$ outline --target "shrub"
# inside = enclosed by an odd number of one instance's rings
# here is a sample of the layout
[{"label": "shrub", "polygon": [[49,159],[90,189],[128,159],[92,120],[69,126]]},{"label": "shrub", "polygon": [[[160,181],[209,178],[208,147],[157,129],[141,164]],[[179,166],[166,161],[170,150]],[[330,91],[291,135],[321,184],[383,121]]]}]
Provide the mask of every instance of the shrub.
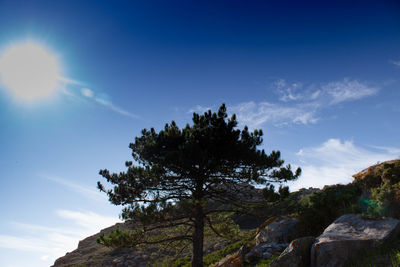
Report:
[{"label": "shrub", "polygon": [[375,204],[375,208],[371,207],[371,205],[367,211],[367,214],[373,215],[377,217],[381,216],[400,217],[400,182],[395,184],[391,184],[387,182],[376,188],[371,188],[371,198]]},{"label": "shrub", "polygon": [[356,213],[360,211],[358,202],[361,195],[361,190],[356,184],[348,184],[346,185],[341,185],[327,186],[322,190],[305,197],[301,201],[299,207],[299,211],[300,218],[298,226],[301,233],[305,235],[315,235],[319,234],[338,217],[347,213]]},{"label": "shrub", "polygon": [[289,187],[287,186],[283,186],[285,187],[280,186],[278,190],[280,197],[280,199],[285,199],[290,196]]},{"label": "shrub", "polygon": [[268,185],[264,188],[263,193],[264,199],[270,202],[274,202],[285,199],[290,195],[289,188],[288,186],[281,187],[283,186],[279,186],[278,192],[275,191],[275,189],[274,185],[270,184]]},{"label": "shrub", "polygon": [[368,217],[378,217],[383,216],[400,217],[400,160],[391,161],[370,167],[367,170],[355,175],[355,181],[363,190],[366,198],[361,200],[361,205],[363,214]]}]

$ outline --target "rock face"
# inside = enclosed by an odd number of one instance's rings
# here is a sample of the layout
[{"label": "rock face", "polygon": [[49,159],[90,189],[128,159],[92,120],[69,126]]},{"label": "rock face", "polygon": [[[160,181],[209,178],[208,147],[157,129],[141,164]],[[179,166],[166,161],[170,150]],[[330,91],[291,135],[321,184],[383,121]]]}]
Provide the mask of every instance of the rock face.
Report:
[{"label": "rock face", "polygon": [[310,265],[310,252],[311,246],[315,239],[315,237],[309,236],[308,237],[304,237],[293,240],[289,245],[282,253],[282,254],[269,265],[272,267],[281,267],[285,266],[292,267],[306,267]]},{"label": "rock face", "polygon": [[149,259],[149,256],[152,251],[142,251],[138,249],[123,249],[113,250],[96,243],[96,239],[99,237],[100,233],[108,234],[112,230],[114,230],[117,226],[124,230],[130,227],[129,222],[125,223],[119,223],[103,230],[99,233],[86,238],[79,242],[77,249],[56,260],[53,267],[92,266],[112,266],[116,267],[123,266],[141,266],[145,267]]},{"label": "rock face", "polygon": [[288,216],[279,216],[274,218],[267,220],[267,225],[260,230],[256,237],[256,245],[263,243],[272,243],[272,242],[280,244],[287,244],[292,240],[297,237],[296,227],[295,226],[298,221],[298,219],[294,217]]},{"label": "rock face", "polygon": [[[52,267],[75,267],[79,266],[96,267],[125,267],[129,266],[142,267],[149,266],[149,263],[153,263],[156,261],[163,260],[168,254],[159,251],[159,247],[155,246],[143,246],[135,248],[117,249],[108,248],[95,242],[101,233],[108,234],[118,226],[122,230],[128,230],[134,228],[134,223],[130,222],[126,222],[124,223],[118,223],[115,225],[101,230],[101,232],[80,241],[77,249],[56,260]],[[207,254],[223,248],[230,243],[220,238],[215,238],[209,242],[204,244],[204,249]],[[190,250],[189,253],[183,254],[183,256],[190,256]]]},{"label": "rock face", "polygon": [[274,255],[278,255],[287,247],[289,242],[296,236],[296,224],[298,220],[297,218],[289,216],[277,216],[269,219],[261,226],[259,232],[255,238],[255,246],[253,247],[243,255],[244,261],[248,263],[256,262],[260,259],[266,259],[270,258]]},{"label": "rock face", "polygon": [[319,236],[313,244],[311,250],[311,267],[330,267],[343,266],[351,259],[358,256],[363,250],[376,247],[382,244],[383,242],[396,236],[400,229],[400,221],[392,218],[371,220],[363,219],[356,215],[352,214],[348,214],[340,217],[329,226],[325,230],[322,235]]}]

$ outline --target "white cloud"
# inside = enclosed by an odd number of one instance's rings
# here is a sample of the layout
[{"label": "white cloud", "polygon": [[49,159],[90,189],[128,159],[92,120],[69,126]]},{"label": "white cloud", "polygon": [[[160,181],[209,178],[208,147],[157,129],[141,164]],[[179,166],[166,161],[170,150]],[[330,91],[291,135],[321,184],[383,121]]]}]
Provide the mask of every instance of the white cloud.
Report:
[{"label": "white cloud", "polygon": [[49,255],[44,255],[40,257],[41,260],[46,261],[49,259]]},{"label": "white cloud", "polygon": [[369,146],[372,148],[378,149],[384,151],[388,152],[386,153],[394,154],[398,154],[400,157],[400,148],[389,147],[383,146]]},{"label": "white cloud", "polygon": [[192,113],[194,112],[199,113],[203,113],[213,109],[212,107],[206,107],[198,105],[196,105],[196,106],[188,111],[188,113]]},{"label": "white cloud", "polygon": [[376,94],[379,90],[379,88],[370,86],[364,82],[357,80],[352,80],[348,78],[344,78],[343,80],[326,83],[317,85],[318,84],[310,84],[306,86],[299,82],[289,83],[282,79],[279,80],[273,84],[273,89],[278,93],[280,101],[285,102],[293,101],[299,103],[317,103],[321,105],[334,105],[346,101],[358,100],[359,99]]},{"label": "white cloud", "polygon": [[278,92],[281,96],[280,95],[280,100],[284,102],[295,101],[302,99],[304,95],[298,91],[302,89],[303,86],[302,83],[297,82],[289,84],[283,79],[278,79],[274,84],[275,87]]},{"label": "white cloud", "polygon": [[300,188],[317,187],[321,188],[325,185],[335,184],[339,183],[346,184],[353,180],[352,175],[378,162],[394,159],[399,157],[399,148],[383,148],[375,147],[375,149],[369,149],[357,146],[351,141],[342,141],[338,139],[330,139],[316,147],[303,148],[297,153],[299,166],[302,168],[302,176],[290,186],[292,190],[296,190]]},{"label": "white cloud", "polygon": [[250,128],[254,128],[259,127],[268,122],[277,125],[282,125],[290,123],[303,124],[315,123],[318,119],[315,115],[316,107],[312,105],[307,105],[287,106],[265,102],[257,103],[252,101],[250,102],[240,103],[240,104],[230,107],[229,111],[236,114],[238,121],[242,124],[248,125]]},{"label": "white cloud", "polygon": [[46,179],[64,186],[69,189],[77,193],[78,193],[86,198],[97,201],[101,201],[106,202],[107,198],[105,194],[103,194],[97,190],[93,189],[94,188],[81,185],[71,181],[72,180],[63,179],[59,177],[47,175],[40,174],[39,176]]},{"label": "white cloud", "polygon": [[10,235],[0,235],[0,247],[10,249],[12,249],[24,251],[29,251],[45,253],[57,253],[58,249],[55,247],[49,246],[47,245],[45,240],[36,238],[22,237],[18,237]]},{"label": "white cloud", "polygon": [[97,97],[93,99],[98,103],[107,108],[122,115],[137,119],[140,117],[123,109],[115,105],[110,101],[100,97]]},{"label": "white cloud", "polygon": [[55,215],[61,219],[70,221],[69,227],[49,227],[41,225],[12,222],[11,225],[18,229],[19,235],[0,235],[0,247],[2,248],[30,252],[37,252],[41,260],[49,263],[62,256],[67,252],[74,250],[77,247],[78,241],[83,239],[98,232],[102,229],[120,222],[117,218],[109,216],[105,216],[89,211],[56,210]]},{"label": "white cloud", "polygon": [[400,67],[400,61],[392,60],[388,61],[398,67]]},{"label": "white cloud", "polygon": [[[240,103],[229,107],[228,111],[237,114],[239,122],[247,125],[252,128],[261,126],[266,123],[270,123],[276,126],[295,124],[314,124],[320,119],[319,116],[320,111],[327,107],[336,105],[346,101],[353,101],[376,94],[380,88],[369,86],[365,83],[355,80],[351,80],[346,78],[341,81],[331,82],[323,84],[313,84],[305,85],[299,82],[289,83],[282,79],[278,80],[272,84],[273,88],[279,95],[279,101],[274,103],[262,101],[258,102],[253,101]],[[197,106],[195,110],[200,110],[201,106]]]},{"label": "white cloud", "polygon": [[[228,111],[236,114],[240,123],[247,125],[251,128],[261,127],[264,123],[270,123],[277,126],[296,124],[314,124],[320,119],[318,115],[322,109],[339,104],[339,103],[358,100],[378,93],[381,88],[369,86],[367,83],[357,80],[353,80],[346,78],[340,81],[336,81],[322,84],[304,84],[300,82],[292,82],[290,83],[283,79],[279,79],[272,83],[272,88],[278,95],[279,102],[268,102],[264,101],[256,102],[255,101],[243,102],[229,107]],[[198,105],[188,111],[191,113],[196,112],[201,113],[213,108]]]},{"label": "white cloud", "polygon": [[90,89],[86,88],[82,88],[81,90],[81,94],[86,97],[89,98],[93,98],[94,96],[94,92]]},{"label": "white cloud", "polygon": [[341,102],[360,99],[369,96],[373,95],[377,93],[379,89],[377,88],[371,87],[359,81],[355,80],[344,79],[343,81],[335,82],[331,82],[323,86],[322,87],[322,91],[325,92],[332,98],[330,104],[337,104]]},{"label": "white cloud", "polygon": [[[130,117],[136,119],[140,117],[116,105],[109,100],[107,95],[101,93],[100,96],[95,96],[97,95],[94,90],[84,87],[85,88],[80,88],[80,92],[75,92],[78,90],[76,86],[81,86],[85,84],[68,78],[62,77],[57,78],[64,83],[64,86],[60,88],[60,91],[66,95],[75,99],[76,100],[81,100],[82,102],[89,103],[85,100],[90,100],[107,108],[110,110],[125,116]],[[66,85],[70,85],[68,89]]]},{"label": "white cloud", "polygon": [[86,213],[76,211],[66,210],[57,210],[56,213],[59,217],[73,221],[76,224],[80,226],[84,229],[92,230],[95,226],[96,229],[102,229],[106,227],[110,226],[116,223],[116,218],[112,217],[103,216],[99,214],[92,212],[84,212]]}]

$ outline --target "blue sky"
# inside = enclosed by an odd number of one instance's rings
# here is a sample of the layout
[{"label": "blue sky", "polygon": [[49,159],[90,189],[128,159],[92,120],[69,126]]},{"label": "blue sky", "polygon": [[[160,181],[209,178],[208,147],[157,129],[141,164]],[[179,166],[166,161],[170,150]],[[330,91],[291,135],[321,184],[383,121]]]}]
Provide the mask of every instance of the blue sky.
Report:
[{"label": "blue sky", "polygon": [[400,4],[396,1],[295,1],[148,1],[4,1],[0,2],[0,71],[8,68],[3,56],[9,48],[26,43],[36,44],[56,57],[60,67],[57,87],[50,97],[27,102],[5,85],[5,73],[0,79],[0,174],[2,185],[0,191],[0,266],[49,266],[58,257],[76,248],[78,241],[117,221],[120,208],[112,206],[96,189],[100,169],[123,170],[125,161],[130,159],[129,143],[145,128],[154,127],[159,130],[168,121],[175,120],[181,127],[190,121],[192,111],[203,112],[209,108],[216,110],[222,102],[227,103],[228,113],[237,113],[239,122],[252,128],[262,128],[264,132],[263,148],[280,150],[287,163],[304,168],[302,177],[290,186],[293,190],[304,187],[351,182],[351,175],[376,162],[400,157],[400,126],[398,120],[400,113]]}]

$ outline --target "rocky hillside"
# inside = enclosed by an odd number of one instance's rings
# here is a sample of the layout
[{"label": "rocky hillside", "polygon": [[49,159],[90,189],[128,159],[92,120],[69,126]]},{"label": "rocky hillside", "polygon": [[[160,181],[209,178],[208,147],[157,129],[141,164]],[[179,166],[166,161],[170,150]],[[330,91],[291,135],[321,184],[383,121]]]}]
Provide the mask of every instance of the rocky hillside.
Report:
[{"label": "rocky hillside", "polygon": [[[115,249],[106,247],[95,242],[101,233],[107,234],[118,227],[122,230],[127,230],[133,227],[132,223],[128,222],[124,223],[118,223],[102,230],[98,233],[79,242],[77,249],[56,260],[52,267],[91,267],[98,266],[111,267],[109,266],[117,267],[136,266],[140,267],[148,266],[148,262],[156,262],[169,255],[162,251],[156,246],[149,246],[137,248]],[[217,237],[213,237],[205,242],[205,248],[207,254],[223,248],[232,242],[230,242]],[[182,254],[185,256],[190,256],[190,250],[189,250]]]},{"label": "rocky hillside", "polygon": [[[362,256],[364,251],[375,250],[383,245],[392,244],[390,251],[400,248],[400,244],[396,247],[400,227],[398,210],[394,210],[400,202],[400,160],[394,160],[372,166],[355,175],[353,184],[328,186],[321,190],[317,189],[302,189],[276,201],[264,200],[263,206],[255,212],[260,215],[258,219],[245,216],[237,216],[233,219],[243,229],[251,229],[258,226],[257,230],[245,230],[247,237],[242,241],[234,243],[217,238],[208,238],[204,241],[209,264],[214,262],[214,266],[254,266],[258,263],[274,266],[344,266]],[[54,266],[145,266],[170,255],[160,253],[158,247],[145,247],[133,249],[113,249],[97,244],[96,240],[102,232],[106,234],[118,226],[123,230],[131,228],[133,223],[126,222],[104,229],[99,233],[80,241],[77,249],[56,260]],[[253,195],[253,199],[258,201],[266,197],[262,190],[244,186],[244,195]],[[169,262],[175,266],[188,266],[190,249],[178,260]],[[393,262],[391,256],[379,254],[376,258],[385,264]]]},{"label": "rocky hillside", "polygon": [[149,256],[148,255],[151,251],[144,253],[139,249],[123,249],[113,250],[97,243],[96,240],[100,235],[102,233],[107,234],[119,227],[122,229],[129,229],[129,223],[117,223],[116,225],[109,227],[94,235],[86,238],[79,242],[77,249],[56,260],[53,266],[67,267],[68,266],[145,266]]},{"label": "rocky hillside", "polygon": [[[79,242],[77,249],[56,260],[53,267],[82,266],[146,266],[146,263],[155,261],[154,255],[158,255],[155,259],[159,259],[167,255],[158,252],[158,247],[152,247],[129,249],[116,249],[108,248],[95,242],[101,233],[107,234],[119,227],[122,231],[133,227],[132,223],[127,222],[125,223],[120,223],[102,230],[102,231]],[[295,203],[297,203],[306,196],[319,191],[319,189],[311,188],[300,190],[292,193],[287,199],[274,202],[266,202],[262,207],[258,207],[256,212],[260,216],[257,218],[246,216],[235,216],[234,220],[240,227],[245,232],[258,227],[270,216],[278,216],[282,214],[291,213],[295,212]],[[225,248],[226,252],[230,252],[226,246],[233,243],[216,237],[208,238],[205,241],[205,249],[208,254]],[[252,196],[251,200],[255,202],[264,200],[263,190],[248,186],[244,186],[242,196]],[[190,257],[190,250],[185,254]]]}]

